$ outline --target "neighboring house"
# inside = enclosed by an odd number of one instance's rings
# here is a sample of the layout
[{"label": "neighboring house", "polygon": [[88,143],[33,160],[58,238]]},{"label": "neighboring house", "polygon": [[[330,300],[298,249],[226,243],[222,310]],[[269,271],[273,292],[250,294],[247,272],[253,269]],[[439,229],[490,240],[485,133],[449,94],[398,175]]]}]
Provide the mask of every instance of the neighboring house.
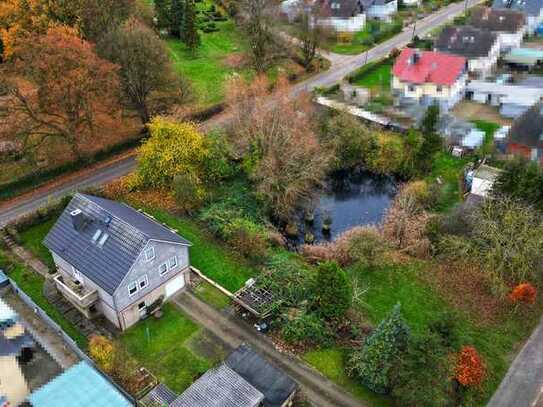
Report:
[{"label": "neighboring house", "polygon": [[113,384],[86,362],[83,361],[73,366],[29,396],[28,400],[33,407],[55,407],[59,406],[82,407],[97,407],[101,406],[114,407],[129,407],[133,405]]},{"label": "neighboring house", "polygon": [[471,26],[480,29],[490,31],[497,34],[500,44],[500,52],[504,53],[514,48],[520,47],[522,43],[523,38],[527,31],[527,23],[525,14],[523,12],[507,9],[477,8],[471,11],[468,23]]},{"label": "neighboring house", "polygon": [[422,0],[402,0],[401,3],[403,6],[410,7],[419,6],[422,2]]},{"label": "neighboring house", "polygon": [[481,103],[487,104],[498,107],[502,116],[509,118],[516,118],[523,114],[524,112],[543,99],[543,87],[527,86],[512,84],[501,84],[475,80],[469,82],[466,87],[466,98]]},{"label": "neighboring house", "polygon": [[313,7],[313,23],[322,26],[331,28],[338,32],[356,32],[364,29],[366,22],[366,15],[363,11],[361,4],[359,0],[317,0]]},{"label": "neighboring house", "polygon": [[70,202],[44,240],[44,244],[51,252],[59,274],[54,278],[58,290],[81,312],[88,318],[101,314],[123,331],[141,319],[146,318],[155,306],[182,290],[189,281],[189,242],[147,215],[124,204],[98,197],[78,193]]},{"label": "neighboring house", "polygon": [[286,407],[291,405],[298,386],[291,378],[272,365],[246,345],[242,345],[230,354],[223,364],[208,371],[195,382],[182,394],[171,403],[166,405],[176,407]]},{"label": "neighboring house", "polygon": [[518,155],[530,160],[536,161],[543,165],[543,103],[539,102],[514,121],[508,135],[508,141],[507,152],[511,154]]},{"label": "neighboring house", "polygon": [[435,50],[464,57],[468,60],[468,71],[476,76],[483,77],[488,76],[496,65],[500,51],[500,43],[496,34],[489,31],[482,30],[468,26],[449,26],[444,28],[435,42]]},{"label": "neighboring house", "polygon": [[410,48],[404,48],[396,60],[392,70],[392,91],[397,104],[414,102],[428,106],[434,103],[438,103],[442,111],[447,111],[463,98],[466,81],[466,58],[433,51],[422,51]]},{"label": "neighboring house", "polygon": [[18,314],[0,298],[0,398],[4,397],[10,404],[14,406],[18,405],[24,401],[30,392],[27,382],[22,370],[22,364],[31,352],[34,346],[34,342],[30,336],[26,332],[19,320]]},{"label": "neighboring house", "polygon": [[527,29],[530,34],[534,33],[537,28],[543,21],[543,0],[494,0],[492,6],[493,9],[509,9],[519,11],[525,13],[527,17]]},{"label": "neighboring house", "polygon": [[360,0],[364,11],[369,19],[375,19],[390,22],[392,18],[398,11],[398,0]]}]

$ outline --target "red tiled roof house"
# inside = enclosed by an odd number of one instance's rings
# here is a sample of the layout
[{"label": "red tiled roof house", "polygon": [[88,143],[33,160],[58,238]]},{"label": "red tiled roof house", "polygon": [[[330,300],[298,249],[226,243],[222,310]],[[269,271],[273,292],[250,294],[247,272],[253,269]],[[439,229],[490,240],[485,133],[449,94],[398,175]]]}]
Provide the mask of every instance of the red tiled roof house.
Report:
[{"label": "red tiled roof house", "polygon": [[467,60],[463,57],[432,51],[422,51],[415,49],[405,48],[397,58],[392,70],[392,91],[396,104],[417,103],[426,106],[437,102],[442,111],[447,111],[463,98],[467,77]]}]

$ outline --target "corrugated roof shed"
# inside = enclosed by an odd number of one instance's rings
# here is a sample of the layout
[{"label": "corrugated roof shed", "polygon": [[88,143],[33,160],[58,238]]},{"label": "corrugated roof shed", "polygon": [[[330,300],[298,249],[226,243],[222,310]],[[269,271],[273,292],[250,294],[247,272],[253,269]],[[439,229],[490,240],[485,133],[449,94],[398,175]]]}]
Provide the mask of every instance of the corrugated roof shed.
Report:
[{"label": "corrugated roof shed", "polygon": [[123,396],[112,384],[86,362],[82,361],[64,372],[53,380],[30,395],[28,399],[33,407],[57,407],[61,406],[80,407],[96,407],[100,406],[115,407],[128,407],[133,405],[130,401]]},{"label": "corrugated roof shed", "polygon": [[260,405],[264,398],[264,395],[225,364],[221,365],[208,371],[195,382],[181,395],[171,403],[171,407],[255,407]]},{"label": "corrugated roof shed", "polygon": [[139,404],[145,407],[159,407],[170,406],[177,397],[177,395],[163,383],[160,383],[156,386],[140,400],[139,399]]},{"label": "corrugated roof shed", "polygon": [[543,61],[543,51],[537,49],[527,48],[513,48],[508,54],[503,57],[504,61],[508,63],[529,66],[533,66]]},{"label": "corrugated roof shed", "polygon": [[[98,197],[78,193],[70,202],[44,240],[44,245],[58,255],[107,292],[113,294],[149,240],[159,240],[184,245],[191,245],[188,241],[144,214],[139,212],[125,204]],[[75,228],[71,213],[76,210],[80,210],[84,219],[81,228]],[[99,229],[103,232],[101,236],[108,235],[107,239],[103,245],[98,244],[93,239]]]},{"label": "corrugated roof shed", "polygon": [[296,391],[297,387],[296,382],[283,372],[264,359],[261,355],[254,351],[246,345],[241,345],[227,357],[225,364],[242,377],[249,383],[265,395],[263,406],[268,407],[277,407],[282,406],[287,399]]}]

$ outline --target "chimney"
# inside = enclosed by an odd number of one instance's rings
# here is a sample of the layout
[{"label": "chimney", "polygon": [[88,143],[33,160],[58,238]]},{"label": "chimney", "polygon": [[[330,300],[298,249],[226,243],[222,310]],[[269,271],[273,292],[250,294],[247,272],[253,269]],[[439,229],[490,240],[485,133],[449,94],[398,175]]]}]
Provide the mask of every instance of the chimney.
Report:
[{"label": "chimney", "polygon": [[413,65],[417,64],[417,62],[421,59],[421,55],[419,51],[420,50],[415,50],[412,55],[410,59],[410,63]]},{"label": "chimney", "polygon": [[83,227],[85,223],[85,217],[84,215],[80,209],[76,209],[70,212],[70,216],[72,220],[72,224],[74,228],[76,231],[80,231]]}]

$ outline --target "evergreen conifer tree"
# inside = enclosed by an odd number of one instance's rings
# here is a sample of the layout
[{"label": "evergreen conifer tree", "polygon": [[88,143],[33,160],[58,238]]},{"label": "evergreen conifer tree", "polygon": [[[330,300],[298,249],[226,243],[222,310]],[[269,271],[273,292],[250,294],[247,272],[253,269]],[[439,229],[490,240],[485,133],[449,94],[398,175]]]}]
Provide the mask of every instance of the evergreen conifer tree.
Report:
[{"label": "evergreen conifer tree", "polygon": [[194,52],[200,44],[200,37],[196,23],[196,10],[194,0],[185,0],[184,17],[183,25],[182,34],[183,41],[190,50]]}]

